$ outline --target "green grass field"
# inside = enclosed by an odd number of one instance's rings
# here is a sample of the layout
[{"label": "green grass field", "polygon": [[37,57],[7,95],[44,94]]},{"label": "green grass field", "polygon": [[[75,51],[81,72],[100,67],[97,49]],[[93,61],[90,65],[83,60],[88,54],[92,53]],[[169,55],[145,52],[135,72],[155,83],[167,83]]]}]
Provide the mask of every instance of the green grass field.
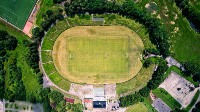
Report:
[{"label": "green grass field", "polygon": [[23,29],[24,25],[25,25],[28,18],[36,2],[36,0],[0,0],[0,17],[9,22],[15,26],[21,29]]},{"label": "green grass field", "polygon": [[139,102],[141,103],[138,103],[134,105],[127,108],[126,112],[149,112],[143,103]]},{"label": "green grass field", "polygon": [[61,34],[55,42],[52,53],[54,65],[55,65],[59,73],[65,78],[73,82],[86,83],[102,83],[100,84],[122,82],[129,80],[137,74],[141,68],[142,64],[140,61],[140,54],[142,51],[144,46],[140,37],[129,29],[125,27],[119,26],[82,26],[78,27],[74,27],[67,30]]},{"label": "green grass field", "polygon": [[95,39],[92,36],[91,38],[85,37],[75,37],[67,38],[67,47],[68,53],[70,53],[67,58],[68,58],[68,66],[69,71],[73,74],[78,74],[84,72],[88,73],[90,72],[99,74],[110,73],[128,73],[129,71],[129,60],[127,56],[127,54],[129,51],[129,41],[130,40],[125,37],[112,39],[112,37],[106,36],[106,38],[102,37],[99,37]]}]

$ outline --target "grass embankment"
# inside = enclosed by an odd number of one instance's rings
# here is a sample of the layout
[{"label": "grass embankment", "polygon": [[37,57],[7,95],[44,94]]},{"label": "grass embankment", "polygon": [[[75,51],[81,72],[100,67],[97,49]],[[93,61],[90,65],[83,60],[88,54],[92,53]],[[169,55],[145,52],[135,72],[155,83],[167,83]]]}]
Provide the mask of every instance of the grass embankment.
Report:
[{"label": "grass embankment", "polygon": [[60,74],[64,77],[73,82],[102,84],[109,83],[123,82],[128,80],[135,76],[138,73],[142,66],[140,59],[140,55],[143,49],[143,44],[141,39],[133,32],[129,29],[125,27],[119,26],[80,26],[78,27],[74,27],[67,30],[60,35],[56,41],[53,48],[53,60],[56,67]]},{"label": "grass embankment", "polygon": [[55,26],[51,28],[45,36],[43,42],[41,54],[42,56],[42,61],[44,69],[47,74],[51,80],[52,81],[58,86],[63,89],[68,91],[70,87],[70,82],[66,80],[62,77],[61,76],[57,71],[54,65],[52,57],[52,51],[54,43],[59,35],[64,31],[70,27],[67,25],[65,20],[61,21],[59,21]]},{"label": "grass embankment", "polygon": [[118,95],[119,93],[119,95],[122,94],[131,92],[135,92],[141,89],[145,86],[146,86],[147,82],[150,80],[153,73],[153,72],[155,65],[151,65],[150,67],[146,68],[142,68],[136,76],[129,80],[125,82],[121,83],[117,83],[116,90]]},{"label": "grass embankment", "polygon": [[[102,15],[95,15],[95,17],[102,17],[106,20],[105,21],[104,25],[106,26],[124,26],[129,28],[135,32],[142,40],[144,44],[144,48],[154,48],[156,49],[155,45],[152,44],[149,38],[149,36],[146,29],[145,30],[144,26],[133,20],[129,19],[126,18],[116,14],[104,14]],[[96,23],[91,21],[91,17],[90,15],[78,16],[76,15],[75,17],[66,19],[68,20],[68,21],[71,26],[90,26],[99,25],[103,25],[102,23]]]},{"label": "grass embankment", "polygon": [[144,104],[140,102],[141,103],[138,103],[134,105],[127,108],[126,112],[148,112],[148,111]]},{"label": "grass embankment", "polygon": [[[39,85],[38,80],[34,71],[26,62],[26,54],[28,53],[29,49],[27,47],[23,46],[22,41],[25,40],[29,40],[29,37],[20,31],[8,25],[1,21],[0,22],[0,29],[3,30],[7,31],[10,35],[12,35],[17,38],[18,42],[18,46],[17,47],[13,53],[17,53],[18,54],[17,61],[17,66],[21,67],[22,72],[22,76],[23,82],[25,86],[26,92],[27,95],[32,94],[34,94],[37,98],[38,94],[39,89],[40,91],[41,85]],[[8,79],[7,73],[6,76]]]},{"label": "grass embankment", "polygon": [[144,99],[143,103],[146,107],[148,110],[148,112],[157,112],[157,111],[152,105],[153,102],[152,101],[149,95],[148,97],[144,97]]},{"label": "grass embankment", "polygon": [[173,110],[176,108],[181,108],[181,106],[168,92],[161,88],[158,88],[152,91],[154,95],[155,93],[156,97],[160,98]]}]

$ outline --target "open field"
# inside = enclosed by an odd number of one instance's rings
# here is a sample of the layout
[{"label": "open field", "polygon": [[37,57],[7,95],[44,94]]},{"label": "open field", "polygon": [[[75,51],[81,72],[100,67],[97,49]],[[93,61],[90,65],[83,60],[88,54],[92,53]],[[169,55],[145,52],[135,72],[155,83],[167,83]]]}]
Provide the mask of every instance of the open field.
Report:
[{"label": "open field", "polygon": [[127,108],[126,112],[148,112],[148,111],[144,104],[140,102],[140,103],[134,105]]},{"label": "open field", "polygon": [[59,36],[54,45],[52,54],[54,63],[59,73],[65,78],[73,82],[86,83],[102,83],[100,84],[110,83],[123,82],[132,78],[138,73],[141,68],[142,64],[140,61],[140,54],[142,51],[144,46],[139,36],[128,28],[120,26],[82,26],[78,27],[74,27],[64,32]]},{"label": "open field", "polygon": [[0,0],[0,17],[9,22],[15,26],[21,29],[23,29],[24,26],[34,6],[36,2],[36,0]]},{"label": "open field", "polygon": [[135,92],[143,88],[148,82],[150,80],[153,73],[154,67],[156,65],[151,65],[150,67],[146,68],[142,68],[136,76],[129,80],[125,82],[121,83],[117,83],[116,90],[117,90],[117,94],[123,94],[133,92]]},{"label": "open field", "polygon": [[[156,2],[158,8],[157,12],[158,13],[152,16],[162,19],[161,20],[167,28],[168,33],[169,31],[170,41],[171,46],[170,50],[176,59],[177,60],[181,62],[188,61],[193,61],[200,65],[200,60],[199,62],[200,54],[200,39],[200,35],[191,28],[190,24],[186,18],[182,16],[182,14],[178,7],[175,4],[173,0],[151,0],[151,2]],[[148,1],[150,0],[142,0],[141,2],[137,4],[137,5],[143,9],[145,9],[145,5],[150,2]],[[197,0],[190,0],[193,2],[189,2],[195,4],[195,8],[196,7],[200,6],[194,2],[195,1]]]}]

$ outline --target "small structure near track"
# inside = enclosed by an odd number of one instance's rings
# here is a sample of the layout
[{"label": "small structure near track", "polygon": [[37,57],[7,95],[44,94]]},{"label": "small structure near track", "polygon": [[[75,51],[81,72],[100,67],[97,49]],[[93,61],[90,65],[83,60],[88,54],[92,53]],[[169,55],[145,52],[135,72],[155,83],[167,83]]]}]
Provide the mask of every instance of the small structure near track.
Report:
[{"label": "small structure near track", "polygon": [[95,23],[99,23],[100,25],[103,24],[104,26],[105,20],[106,19],[98,17],[94,17],[92,13],[92,22]]}]

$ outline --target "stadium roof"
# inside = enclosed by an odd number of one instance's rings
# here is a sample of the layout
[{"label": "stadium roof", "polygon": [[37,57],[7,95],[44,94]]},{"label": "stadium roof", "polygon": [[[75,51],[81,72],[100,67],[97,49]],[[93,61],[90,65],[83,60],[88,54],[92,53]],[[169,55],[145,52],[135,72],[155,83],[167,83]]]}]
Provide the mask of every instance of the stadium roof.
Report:
[{"label": "stadium roof", "polygon": [[104,96],[102,97],[106,96],[104,94],[104,87],[98,87],[94,88],[94,95],[95,97],[99,97]]}]

